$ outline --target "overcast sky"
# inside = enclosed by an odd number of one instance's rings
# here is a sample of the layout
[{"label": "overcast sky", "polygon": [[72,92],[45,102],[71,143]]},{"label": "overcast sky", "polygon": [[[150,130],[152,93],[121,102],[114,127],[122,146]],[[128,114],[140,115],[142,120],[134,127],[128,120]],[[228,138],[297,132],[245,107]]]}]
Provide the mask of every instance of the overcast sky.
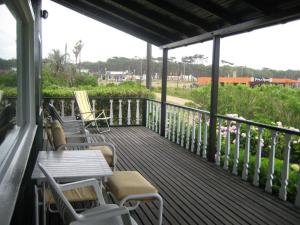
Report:
[{"label": "overcast sky", "polygon": [[[68,52],[71,56],[71,61],[75,58],[72,50],[75,44],[78,40],[82,40],[84,44],[81,57],[83,61],[104,61],[108,58],[115,56],[132,58],[136,56],[141,57],[146,57],[146,43],[130,35],[117,30],[66,8],[48,0],[43,0],[43,8],[49,11],[49,17],[43,21],[43,57],[47,57],[51,49],[59,49],[64,52],[66,42],[68,47]],[[296,21],[288,23],[254,31],[221,39],[221,59],[234,63],[237,66],[245,66],[259,69],[264,67],[285,70],[289,69],[300,70],[300,21]],[[0,58],[10,58],[15,57],[15,24],[14,20],[4,8],[4,6],[0,6]],[[169,57],[176,57],[178,61],[184,56],[198,54],[202,54],[208,57],[207,63],[211,64],[212,42],[210,41],[205,43],[192,45],[169,51]],[[162,51],[158,48],[153,46],[153,57],[162,57]]]}]

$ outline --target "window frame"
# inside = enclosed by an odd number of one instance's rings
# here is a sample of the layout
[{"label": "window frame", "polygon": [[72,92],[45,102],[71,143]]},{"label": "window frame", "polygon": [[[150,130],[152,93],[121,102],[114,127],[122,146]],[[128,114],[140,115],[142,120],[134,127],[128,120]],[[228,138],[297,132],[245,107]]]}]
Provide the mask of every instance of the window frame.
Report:
[{"label": "window frame", "polygon": [[34,55],[35,45],[35,36],[37,32],[35,30],[35,17],[31,2],[27,0],[23,1],[15,0],[4,0],[4,3],[16,19],[17,43],[17,87],[18,89],[16,105],[16,125],[14,129],[8,133],[5,141],[6,154],[0,163],[0,213],[1,223],[5,224],[9,224],[14,211],[14,209],[28,160],[34,140],[37,128],[36,121],[36,86],[35,86],[37,71],[35,71],[35,65],[40,63],[40,59],[35,61]]}]

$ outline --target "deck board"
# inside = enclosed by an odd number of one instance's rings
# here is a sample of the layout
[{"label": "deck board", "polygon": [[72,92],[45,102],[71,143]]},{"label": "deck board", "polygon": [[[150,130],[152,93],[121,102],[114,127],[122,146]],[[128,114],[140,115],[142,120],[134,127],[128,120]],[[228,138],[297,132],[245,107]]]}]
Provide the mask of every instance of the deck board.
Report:
[{"label": "deck board", "polygon": [[[113,127],[110,132],[104,133],[107,141],[115,144],[117,151],[117,170],[137,170],[148,180],[157,187],[164,201],[163,224],[168,225],[228,224],[300,224],[300,210],[295,208],[292,204],[281,201],[276,197],[266,193],[261,189],[255,187],[248,182],[242,181],[240,177],[235,176],[181,147],[160,136],[148,128],[139,126],[137,127]],[[136,211],[131,212],[132,216],[135,218],[139,225],[153,225],[157,224],[158,203],[141,203]],[[59,224],[56,217],[50,224]]]},{"label": "deck board", "polygon": [[[253,224],[300,224],[300,212],[290,204],[282,201],[249,184],[195,155],[144,127],[121,127],[119,128],[112,128],[110,132],[105,133],[106,139],[116,145],[118,158],[117,168],[121,170],[137,170],[158,188],[164,200],[164,217],[163,224]],[[139,218],[145,225],[152,224],[156,222],[157,205],[152,203],[142,204],[142,207],[133,216]]]}]

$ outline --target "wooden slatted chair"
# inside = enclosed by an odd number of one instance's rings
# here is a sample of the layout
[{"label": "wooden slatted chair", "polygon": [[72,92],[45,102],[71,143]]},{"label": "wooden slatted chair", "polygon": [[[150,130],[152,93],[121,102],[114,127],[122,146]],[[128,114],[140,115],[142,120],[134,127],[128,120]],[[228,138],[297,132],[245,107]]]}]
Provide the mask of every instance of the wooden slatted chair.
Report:
[{"label": "wooden slatted chair", "polygon": [[51,192],[55,203],[64,223],[65,224],[80,225],[90,225],[94,224],[101,225],[138,225],[130,215],[129,211],[126,207],[122,207],[114,204],[109,204],[99,205],[96,207],[87,210],[81,213],[77,213],[68,200],[65,196],[64,191],[80,188],[88,186],[92,186],[95,192],[99,199],[101,198],[101,190],[98,183],[96,179],[90,179],[71,183],[63,184],[58,184],[43,165],[39,163],[39,167],[45,176]]},{"label": "wooden slatted chair", "polygon": [[[97,131],[100,133],[107,132],[110,130],[109,124],[108,120],[109,122],[110,117],[107,117],[104,110],[103,110],[96,116],[95,114],[96,112],[92,110],[90,102],[86,91],[76,91],[74,92],[78,107],[79,107],[80,115],[82,120],[85,125],[85,128],[87,128],[92,125],[95,126],[96,126]],[[99,120],[100,121],[104,121],[107,127],[107,128],[101,131],[98,125]]]}]

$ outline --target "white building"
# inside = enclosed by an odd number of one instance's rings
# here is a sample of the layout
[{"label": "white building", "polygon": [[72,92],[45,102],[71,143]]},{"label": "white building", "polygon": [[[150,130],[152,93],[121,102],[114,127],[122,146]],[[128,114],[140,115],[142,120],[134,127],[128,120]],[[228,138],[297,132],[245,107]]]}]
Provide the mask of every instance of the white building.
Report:
[{"label": "white building", "polygon": [[106,71],[106,72],[105,76],[107,80],[116,81],[125,81],[126,79],[127,74],[128,76],[128,72],[127,70],[125,71]]}]

